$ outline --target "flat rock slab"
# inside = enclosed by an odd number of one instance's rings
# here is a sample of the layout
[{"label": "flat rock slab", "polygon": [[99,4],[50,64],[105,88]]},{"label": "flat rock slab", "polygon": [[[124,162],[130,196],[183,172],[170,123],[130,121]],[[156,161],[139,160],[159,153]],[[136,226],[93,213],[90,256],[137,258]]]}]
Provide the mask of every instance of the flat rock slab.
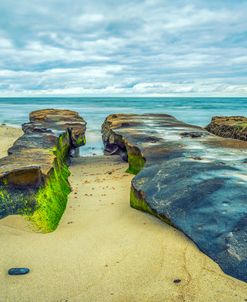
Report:
[{"label": "flat rock slab", "polygon": [[120,155],[126,153],[129,164],[129,171],[137,174],[132,181],[130,206],[150,213],[179,229],[192,239],[202,251],[218,263],[224,272],[241,280],[247,281],[247,171],[247,142],[217,137],[211,134],[204,129],[196,126],[186,124],[168,115],[136,115],[116,114],[108,117],[102,127],[102,135],[106,151],[110,151],[118,146]]},{"label": "flat rock slab", "polygon": [[[4,158],[0,159],[0,219],[11,214],[30,214],[37,210],[42,202],[42,201],[51,203],[44,206],[43,211],[53,211],[52,208],[60,214],[53,216],[44,218],[47,220],[51,219],[53,224],[56,224],[65,206],[52,204],[55,197],[65,200],[69,190],[67,164],[69,159],[70,151],[85,144],[85,140],[86,122],[81,118],[77,112],[66,110],[45,109],[36,111],[30,113],[30,122],[23,124],[22,127],[24,133],[13,145],[8,151],[8,156]],[[41,216],[37,220],[42,221]]]},{"label": "flat rock slab", "polygon": [[224,137],[242,140],[247,141],[247,118],[242,116],[231,116],[227,117],[223,116],[215,116],[217,117],[213,117],[211,122],[206,128],[208,131],[216,135]]}]

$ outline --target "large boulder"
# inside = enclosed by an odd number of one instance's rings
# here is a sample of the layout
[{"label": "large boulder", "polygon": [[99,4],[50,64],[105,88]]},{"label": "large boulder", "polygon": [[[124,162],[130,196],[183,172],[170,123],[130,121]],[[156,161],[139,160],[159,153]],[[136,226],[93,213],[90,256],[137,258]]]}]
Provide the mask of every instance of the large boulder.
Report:
[{"label": "large boulder", "polygon": [[129,165],[128,171],[137,174],[132,180],[130,202],[132,207],[149,213],[181,230],[196,243],[199,249],[216,261],[226,273],[241,280],[247,281],[247,179],[246,175],[247,165],[247,142],[222,138],[212,135],[204,129],[196,126],[186,124],[168,115],[127,115],[120,114],[108,116],[102,127],[102,136],[107,151],[117,147],[122,153],[126,152]]},{"label": "large boulder", "polygon": [[216,135],[224,137],[229,138],[237,139],[247,141],[247,118],[242,116],[231,116],[227,117],[223,116],[215,116],[217,117],[213,117],[211,122],[206,128],[208,131]]},{"label": "large boulder", "polygon": [[37,229],[46,232],[51,231],[55,229],[64,211],[70,189],[68,181],[69,172],[68,167],[69,157],[72,150],[81,146],[85,143],[85,138],[86,122],[79,116],[77,112],[66,110],[45,109],[30,113],[30,122],[23,124],[23,129],[24,133],[14,144],[8,151],[8,156],[4,158],[0,159],[0,218],[13,214],[19,214],[27,216],[34,224]]}]

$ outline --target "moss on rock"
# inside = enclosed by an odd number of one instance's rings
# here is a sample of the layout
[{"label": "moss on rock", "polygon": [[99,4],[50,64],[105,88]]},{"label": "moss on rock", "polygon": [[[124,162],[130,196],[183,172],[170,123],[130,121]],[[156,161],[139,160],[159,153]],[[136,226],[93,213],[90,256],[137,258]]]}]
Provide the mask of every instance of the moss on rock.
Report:
[{"label": "moss on rock", "polygon": [[54,148],[52,152],[53,152],[56,157],[53,168],[45,181],[44,186],[39,189],[35,197],[37,203],[36,208],[33,214],[26,216],[34,225],[34,227],[43,232],[50,232],[55,230],[63,214],[66,207],[68,194],[71,192],[70,186],[68,180],[70,173],[68,168],[67,159],[69,152],[69,146],[66,142],[69,138],[67,133],[60,136],[58,140],[58,146]]},{"label": "moss on rock", "polygon": [[85,137],[80,137],[76,140],[76,144],[79,146],[85,145],[86,143],[86,137],[84,136]]},{"label": "moss on rock", "polygon": [[68,181],[69,171],[66,163],[62,169],[54,169],[46,183],[43,188],[40,189],[36,195],[37,207],[33,214],[27,216],[30,221],[34,224],[35,228],[43,232],[49,232],[54,231],[57,227],[66,207],[68,194],[70,193],[71,189]]},{"label": "moss on rock", "polygon": [[136,193],[133,187],[131,188],[130,197],[130,206],[138,210],[151,214],[160,219],[166,223],[173,226],[173,225],[169,219],[158,214],[152,209],[150,207],[140,195],[141,194]]},{"label": "moss on rock", "polygon": [[126,172],[130,173],[135,175],[139,173],[144,166],[145,164],[145,159],[144,161],[143,157],[136,155],[128,155],[128,160],[129,166]]},{"label": "moss on rock", "polygon": [[141,171],[145,164],[145,160],[140,151],[138,148],[128,147],[127,145],[128,160],[129,166],[126,172],[136,175],[137,174]]},{"label": "moss on rock", "polygon": [[71,191],[68,179],[70,173],[68,167],[68,162],[71,149],[77,148],[85,144],[86,123],[75,111],[63,110],[46,109],[33,112],[30,115],[30,122],[22,125],[24,133],[14,144],[8,151],[8,156],[0,159],[0,219],[13,214],[23,215],[30,221],[31,221],[36,229],[42,232],[49,232],[55,230],[63,214],[66,207],[68,195]]},{"label": "moss on rock", "polygon": [[241,130],[245,130],[247,127],[247,123],[239,123],[235,125],[235,127]]}]

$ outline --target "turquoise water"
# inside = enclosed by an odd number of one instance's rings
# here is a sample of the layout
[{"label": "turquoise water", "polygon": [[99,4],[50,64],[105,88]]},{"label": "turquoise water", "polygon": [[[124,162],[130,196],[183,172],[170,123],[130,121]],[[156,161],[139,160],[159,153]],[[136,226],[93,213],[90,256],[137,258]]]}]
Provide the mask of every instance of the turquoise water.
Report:
[{"label": "turquoise water", "polygon": [[247,116],[247,98],[132,98],[116,97],[114,98],[0,98],[0,123],[4,123],[17,126],[21,126],[22,123],[27,121],[29,112],[35,110],[46,108],[54,108],[69,109],[77,111],[82,115],[87,122],[87,145],[81,148],[80,155],[85,155],[102,154],[103,150],[101,139],[101,126],[106,116],[113,113],[165,113],[173,115],[177,118],[186,122],[197,125],[204,126],[208,124],[213,116],[218,115],[242,115]]}]

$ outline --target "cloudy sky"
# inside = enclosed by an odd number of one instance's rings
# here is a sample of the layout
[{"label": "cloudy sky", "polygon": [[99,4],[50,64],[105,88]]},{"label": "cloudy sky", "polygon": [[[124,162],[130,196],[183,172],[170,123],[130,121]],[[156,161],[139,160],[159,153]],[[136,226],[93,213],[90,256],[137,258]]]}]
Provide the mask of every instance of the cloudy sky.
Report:
[{"label": "cloudy sky", "polygon": [[65,0],[7,0],[0,0],[0,96],[41,96],[46,95],[111,96],[122,95],[145,96],[150,95],[173,96],[247,96],[247,1],[237,0],[192,0],[188,1],[170,0],[148,0],[144,1],[114,0]]}]

